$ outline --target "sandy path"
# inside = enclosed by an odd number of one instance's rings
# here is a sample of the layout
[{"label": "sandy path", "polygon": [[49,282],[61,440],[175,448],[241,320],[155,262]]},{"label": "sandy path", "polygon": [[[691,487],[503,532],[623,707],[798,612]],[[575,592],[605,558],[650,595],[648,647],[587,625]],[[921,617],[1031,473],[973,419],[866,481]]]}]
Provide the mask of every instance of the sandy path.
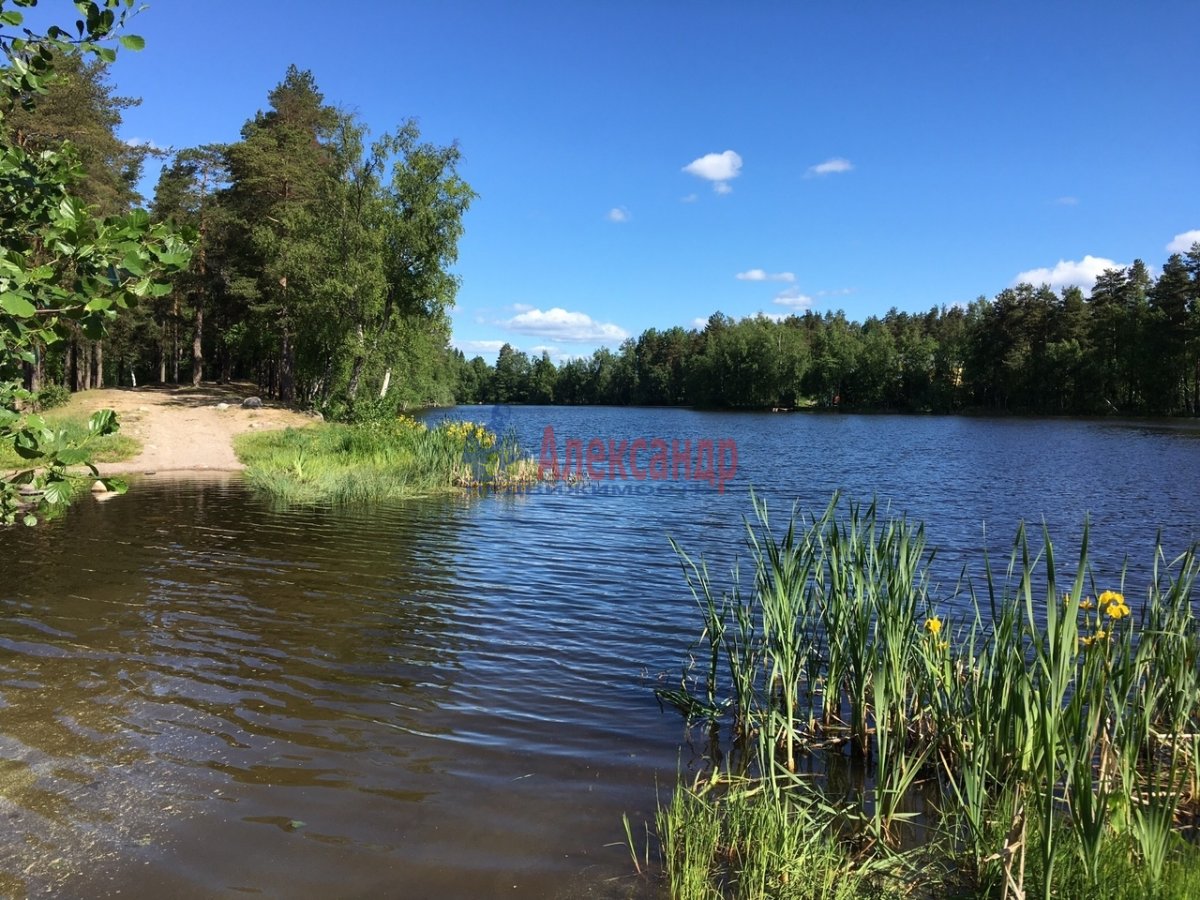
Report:
[{"label": "sandy path", "polygon": [[114,474],[201,471],[236,471],[244,468],[234,455],[232,444],[234,436],[252,430],[263,430],[313,424],[312,417],[267,403],[260,409],[243,409],[240,404],[245,397],[257,395],[252,385],[205,385],[198,388],[161,386],[93,390],[74,394],[68,409],[88,415],[99,409],[112,409],[117,412],[122,432],[140,441],[143,448],[139,455],[123,462],[97,464],[103,475]]}]

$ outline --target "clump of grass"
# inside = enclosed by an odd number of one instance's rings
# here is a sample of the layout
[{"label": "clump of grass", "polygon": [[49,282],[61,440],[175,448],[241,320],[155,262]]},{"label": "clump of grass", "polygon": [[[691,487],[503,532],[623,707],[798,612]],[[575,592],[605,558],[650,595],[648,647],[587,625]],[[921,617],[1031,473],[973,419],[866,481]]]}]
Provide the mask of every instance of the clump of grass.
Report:
[{"label": "clump of grass", "polygon": [[[931,594],[924,528],[852,502],[843,510],[836,495],[822,516],[803,518],[794,513],[781,534],[772,531],[765,504],[755,502],[755,520],[747,523],[755,579],[748,591],[735,567],[730,589],[718,593],[704,565],[676,548],[702,618],[700,665],[686,667],[678,687],[658,691],[660,698],[732,740],[711,783],[724,785],[723,816],[746,819],[742,803],[760,806],[753,818],[786,831],[795,809],[828,811],[831,826],[857,850],[855,871],[875,871],[920,834],[925,878],[943,878],[970,895],[1010,897],[1068,895],[1077,888],[1106,892],[1117,882],[1149,896],[1186,896],[1200,870],[1200,853],[1194,843],[1200,800],[1200,629],[1191,608],[1199,567],[1194,548],[1168,564],[1160,545],[1144,600],[1127,599],[1122,584],[1097,591],[1089,566],[1087,528],[1071,572],[1064,577],[1048,532],[1034,545],[1021,527],[1002,579],[984,559],[983,600],[970,588],[939,599]],[[705,797],[693,788],[679,787],[694,798],[671,801],[681,812],[659,821],[667,873],[708,871],[707,889],[698,888],[694,874],[680,876],[678,897],[721,895],[732,881],[718,847],[705,862],[685,836],[664,831]],[[845,759],[863,775],[859,788],[842,796],[835,788],[834,763]],[[812,865],[810,852],[769,833],[759,840]],[[755,876],[759,896],[785,896]],[[731,864],[744,875],[750,862],[739,857]],[[957,624],[947,611],[966,610]]]},{"label": "clump of grass", "polygon": [[391,419],[375,419],[359,424],[327,424],[242,435],[235,439],[234,451],[247,467],[246,478],[256,488],[285,503],[327,503],[342,505],[447,493],[467,487],[509,487],[519,476],[522,462],[514,441],[501,439],[480,424],[450,420],[432,429],[406,415]]}]

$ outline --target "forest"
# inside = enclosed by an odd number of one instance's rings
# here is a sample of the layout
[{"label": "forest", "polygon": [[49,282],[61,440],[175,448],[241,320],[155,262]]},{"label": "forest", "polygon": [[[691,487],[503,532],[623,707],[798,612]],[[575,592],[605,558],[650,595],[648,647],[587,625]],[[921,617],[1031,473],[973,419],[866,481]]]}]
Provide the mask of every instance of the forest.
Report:
[{"label": "forest", "polygon": [[1087,296],[1075,286],[1058,293],[1045,286],[1019,285],[965,306],[949,306],[914,315],[894,309],[858,324],[839,312],[808,312],[778,320],[759,315],[736,320],[717,312],[702,329],[649,329],[614,351],[602,347],[589,358],[569,360],[557,367],[545,353],[534,359],[506,344],[493,367],[480,358],[460,360],[459,401],[634,405],[687,405],[724,408],[815,408],[931,412],[980,411],[1045,414],[1139,414],[1196,415],[1200,412],[1200,244],[1184,255],[1172,254],[1156,279],[1140,260],[1123,269],[1105,271]]},{"label": "forest", "polygon": [[[38,349],[25,368],[25,386],[35,393],[55,384],[76,391],[99,385],[251,380],[276,399],[343,419],[449,403],[596,404],[1058,414],[1200,414],[1200,245],[1170,257],[1156,275],[1142,262],[1103,273],[1089,292],[1021,284],[969,304],[849,320],[841,311],[736,320],[716,312],[702,329],[652,328],[612,349],[556,363],[505,344],[494,365],[451,348],[449,316],[459,282],[452,271],[473,191],[459,174],[460,148],[424,142],[413,119],[375,138],[358,118],[326,102],[312,74],[292,66],[266,97],[266,108],[248,115],[238,141],[171,151],[149,202],[150,219],[181,229],[195,242],[189,266],[170,281],[171,288],[113,321],[101,341],[76,328],[70,340]],[[129,145],[118,137],[122,110],[138,102],[115,92],[104,60],[67,56],[58,66],[58,77],[31,113],[17,109],[4,120],[8,140],[30,152],[70,145],[83,172],[76,192],[101,215],[126,212],[139,201],[136,188],[151,147]]]},{"label": "forest", "polygon": [[326,102],[311,73],[292,66],[266,97],[267,106],[246,119],[238,141],[162,152],[124,142],[117,136],[123,111],[139,101],[116,94],[105,59],[69,54],[54,62],[55,77],[32,110],[15,109],[5,119],[6,139],[29,154],[67,147],[82,170],[74,191],[100,216],[127,212],[139,199],[136,190],[149,155],[167,156],[149,204],[149,216],[191,238],[191,265],[170,280],[170,290],[148,299],[109,322],[101,339],[75,328],[67,341],[35,348],[35,358],[25,366],[25,388],[36,394],[55,384],[76,391],[107,385],[252,380],[275,399],[346,419],[382,404],[392,409],[454,402],[458,365],[450,349],[449,307],[453,304],[458,280],[451,274],[464,214],[475,194],[458,174],[459,148],[424,142],[414,120],[403,121],[390,133],[372,137],[360,119]]}]

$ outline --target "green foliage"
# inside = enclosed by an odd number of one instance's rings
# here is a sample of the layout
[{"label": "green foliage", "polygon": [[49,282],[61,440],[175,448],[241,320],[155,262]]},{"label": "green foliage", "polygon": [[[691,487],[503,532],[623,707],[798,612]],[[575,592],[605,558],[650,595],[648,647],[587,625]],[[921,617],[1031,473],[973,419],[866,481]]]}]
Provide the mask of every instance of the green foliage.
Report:
[{"label": "green foliage", "polygon": [[220,227],[226,231],[228,283],[247,309],[237,355],[255,362],[259,376],[281,399],[352,415],[369,393],[389,401],[393,409],[452,401],[448,315],[458,284],[448,270],[456,258],[463,216],[475,194],[456,172],[460,157],[458,146],[438,147],[422,141],[414,120],[372,141],[360,121],[325,104],[311,74],[292,67],[270,96],[271,108],[245,123],[241,141],[224,149],[229,184],[217,200],[229,217]]},{"label": "green foliage", "polygon": [[70,401],[71,393],[68,389],[60,385],[53,384],[39,390],[33,399],[33,404],[36,411],[45,411],[65,405]]},{"label": "green foliage", "polygon": [[[164,277],[186,266],[191,252],[186,240],[166,225],[152,225],[144,211],[99,219],[72,191],[82,171],[70,153],[48,149],[32,155],[14,141],[6,117],[16,108],[30,109],[50,84],[56,62],[73,54],[89,54],[109,63],[116,52],[101,42],[118,34],[132,5],[132,0],[105,0],[104,4],[81,0],[76,5],[81,15],[73,33],[53,25],[41,36],[26,30],[19,37],[5,34],[0,40],[7,62],[0,70],[0,444],[12,447],[26,467],[0,482],[0,523],[36,523],[38,511],[63,504],[69,497],[67,469],[83,464],[96,474],[84,448],[74,444],[35,415],[24,419],[18,410],[33,399],[20,384],[22,366],[34,364],[41,349],[63,341],[77,328],[93,339],[103,335],[108,323],[141,300],[168,292]],[[115,415],[96,413],[88,430],[96,438],[116,430]],[[19,11],[0,1],[0,24],[18,28],[23,20]],[[36,5],[36,0],[15,0],[13,6],[26,8]]]}]

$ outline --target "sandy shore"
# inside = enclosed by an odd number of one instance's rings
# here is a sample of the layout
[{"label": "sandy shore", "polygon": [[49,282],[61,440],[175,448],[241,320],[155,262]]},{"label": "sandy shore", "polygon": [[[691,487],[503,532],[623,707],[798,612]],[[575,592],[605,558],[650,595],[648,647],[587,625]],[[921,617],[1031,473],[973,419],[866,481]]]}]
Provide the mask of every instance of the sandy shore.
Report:
[{"label": "sandy shore", "polygon": [[257,396],[254,386],[241,384],[225,385],[205,384],[198,388],[153,385],[145,387],[91,390],[74,395],[68,409],[88,415],[94,411],[108,408],[117,412],[122,432],[143,444],[141,454],[123,462],[98,464],[102,474],[145,474],[171,472],[230,472],[244,468],[233,453],[232,442],[236,435],[256,429],[264,430],[313,424],[312,417],[265,402],[262,409],[242,409],[242,400],[249,396]]}]

